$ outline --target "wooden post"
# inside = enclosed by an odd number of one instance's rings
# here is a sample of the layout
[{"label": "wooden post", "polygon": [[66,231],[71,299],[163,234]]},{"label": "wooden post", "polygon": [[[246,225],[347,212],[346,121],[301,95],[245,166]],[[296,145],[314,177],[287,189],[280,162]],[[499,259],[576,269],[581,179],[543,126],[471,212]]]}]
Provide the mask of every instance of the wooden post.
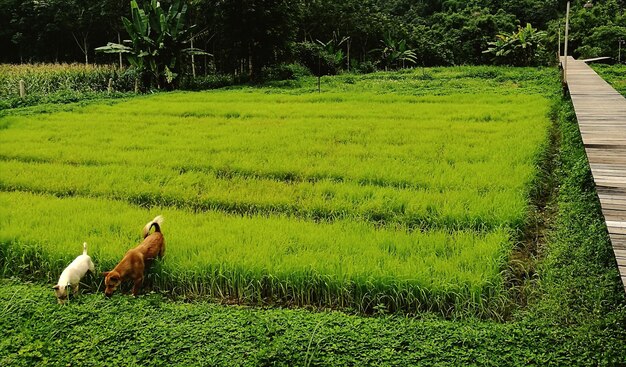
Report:
[{"label": "wooden post", "polygon": [[108,86],[107,91],[109,95],[112,91],[113,78],[109,78],[108,82]]},{"label": "wooden post", "polygon": [[567,82],[567,77],[568,55],[568,47],[569,25],[569,19],[570,5],[570,1],[567,2],[566,13],[565,38],[564,51],[564,72],[563,81],[565,85]]},{"label": "wooden post", "polygon": [[321,93],[321,55],[321,51],[318,50],[318,93]]},{"label": "wooden post", "polygon": [[88,66],[89,64],[88,53],[89,51],[87,43],[87,35],[86,35],[84,36],[83,37],[83,47],[85,51],[84,50],[85,56],[85,65]]},{"label": "wooden post", "polygon": [[[119,63],[120,71],[121,71],[123,67],[122,62],[122,52],[120,52],[118,53],[119,57]],[[119,31],[118,32],[117,34],[118,38],[118,44],[121,44],[121,39]]]},{"label": "wooden post", "polygon": [[19,82],[19,89],[20,97],[23,99],[25,99],[26,95],[26,92],[25,83],[23,79],[20,79]]},{"label": "wooden post", "polygon": [[347,41],[347,71],[350,72],[350,45],[351,41],[350,37]]},{"label": "wooden post", "polygon": [[138,94],[139,92],[139,82],[138,78],[135,79],[134,90],[135,94]]},{"label": "wooden post", "polygon": [[248,73],[248,77],[252,77],[253,75],[253,65],[251,45],[249,45],[248,48],[248,57],[247,61]]},{"label": "wooden post", "polygon": [[[193,52],[191,56],[192,68],[192,75],[195,80],[196,75],[195,66],[195,58]],[[191,41],[191,46],[192,50],[194,47],[194,43],[193,45],[194,39],[192,36]]]},{"label": "wooden post", "polygon": [[558,55],[559,61],[560,63],[561,51],[561,27],[559,22],[558,37]]}]

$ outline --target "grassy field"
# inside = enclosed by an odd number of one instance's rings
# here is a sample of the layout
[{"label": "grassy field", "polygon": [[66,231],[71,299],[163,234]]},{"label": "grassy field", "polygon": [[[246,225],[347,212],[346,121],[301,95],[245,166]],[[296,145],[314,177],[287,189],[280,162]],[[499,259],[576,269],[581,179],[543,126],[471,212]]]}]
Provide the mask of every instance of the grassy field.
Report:
[{"label": "grassy field", "polygon": [[279,85],[198,93],[170,93],[113,103],[88,104],[50,113],[14,112],[2,116],[0,135],[0,239],[5,260],[3,274],[33,273],[52,282],[85,240],[101,271],[113,266],[127,249],[139,241],[138,230],[157,213],[166,216],[167,256],[151,280],[154,288],[251,302],[342,307],[370,313],[376,307],[414,312],[423,310],[491,316],[504,314],[507,294],[503,276],[512,250],[530,218],[542,158],[547,146],[552,98],[545,88],[557,86],[553,71],[531,69],[453,68],[325,79],[323,94],[311,93],[311,84]]},{"label": "grassy field", "polygon": [[509,322],[483,321],[473,319],[447,320],[422,314],[416,318],[385,314],[385,309],[378,309],[375,317],[365,317],[337,312],[315,312],[270,308],[226,306],[203,302],[173,302],[158,294],[149,294],[137,298],[117,297],[106,299],[102,293],[81,295],[64,307],[57,305],[49,285],[40,276],[38,284],[25,284],[23,280],[0,280],[0,327],[4,331],[0,343],[0,365],[16,366],[80,364],[86,366],[125,365],[157,366],[234,365],[261,366],[469,366],[626,366],[626,301],[577,126],[571,106],[563,104],[559,107],[557,168],[550,173],[559,188],[547,205],[557,211],[539,251],[530,304]]}]

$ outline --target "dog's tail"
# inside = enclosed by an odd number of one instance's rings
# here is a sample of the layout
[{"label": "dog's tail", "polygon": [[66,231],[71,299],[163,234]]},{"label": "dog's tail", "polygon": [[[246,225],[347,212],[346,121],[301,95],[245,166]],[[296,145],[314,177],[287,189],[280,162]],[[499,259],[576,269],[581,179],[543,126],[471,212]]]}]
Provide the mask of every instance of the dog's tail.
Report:
[{"label": "dog's tail", "polygon": [[164,218],[160,215],[156,217],[152,220],[153,221],[148,222],[143,229],[143,236],[145,239],[148,235],[150,230],[154,225],[155,231],[156,232],[161,232],[161,226],[164,220]]},{"label": "dog's tail", "polygon": [[85,241],[83,244],[83,255],[87,255],[87,244]]}]

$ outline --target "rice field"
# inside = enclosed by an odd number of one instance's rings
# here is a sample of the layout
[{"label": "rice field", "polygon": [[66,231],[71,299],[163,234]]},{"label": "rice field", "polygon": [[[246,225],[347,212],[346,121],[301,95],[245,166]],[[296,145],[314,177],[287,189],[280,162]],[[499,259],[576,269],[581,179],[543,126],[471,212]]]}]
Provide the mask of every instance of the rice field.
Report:
[{"label": "rice field", "polygon": [[503,274],[518,236],[529,219],[532,193],[539,178],[542,155],[547,145],[551,103],[549,90],[558,89],[551,71],[530,69],[458,68],[430,70],[427,79],[422,71],[327,78],[323,94],[311,93],[311,86],[243,88],[193,93],[178,92],[141,97],[115,103],[96,103],[48,113],[12,113],[0,118],[0,247],[3,273],[28,272],[53,281],[86,240],[99,271],[109,269],[138,241],[141,227],[156,214],[165,215],[166,258],[153,269],[152,287],[178,294],[197,294],[248,303],[302,305],[349,308],[368,313],[376,307],[406,311],[469,312],[483,316],[499,313],[506,297]]}]

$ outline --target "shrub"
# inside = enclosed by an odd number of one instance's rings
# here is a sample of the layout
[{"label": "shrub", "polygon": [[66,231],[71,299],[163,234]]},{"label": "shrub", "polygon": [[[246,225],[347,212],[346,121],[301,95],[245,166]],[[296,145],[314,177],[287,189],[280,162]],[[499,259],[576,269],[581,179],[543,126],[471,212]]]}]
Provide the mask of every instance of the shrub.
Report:
[{"label": "shrub", "polygon": [[264,80],[295,80],[307,76],[311,76],[311,71],[306,67],[298,63],[294,63],[288,64],[284,63],[275,66],[269,67],[265,67],[262,71]]},{"label": "shrub", "polygon": [[369,61],[357,62],[352,63],[352,70],[358,73],[365,74],[372,73],[377,71],[377,69],[374,63],[373,62],[368,60]]},{"label": "shrub", "polygon": [[294,53],[299,63],[300,63],[309,69],[315,75],[335,75],[339,72],[341,64],[335,55],[328,52],[319,44],[308,42],[301,42],[293,45]]},{"label": "shrub", "polygon": [[593,58],[601,56],[602,50],[600,47],[594,47],[589,45],[585,45],[576,49],[576,51],[580,56],[581,59]]}]

